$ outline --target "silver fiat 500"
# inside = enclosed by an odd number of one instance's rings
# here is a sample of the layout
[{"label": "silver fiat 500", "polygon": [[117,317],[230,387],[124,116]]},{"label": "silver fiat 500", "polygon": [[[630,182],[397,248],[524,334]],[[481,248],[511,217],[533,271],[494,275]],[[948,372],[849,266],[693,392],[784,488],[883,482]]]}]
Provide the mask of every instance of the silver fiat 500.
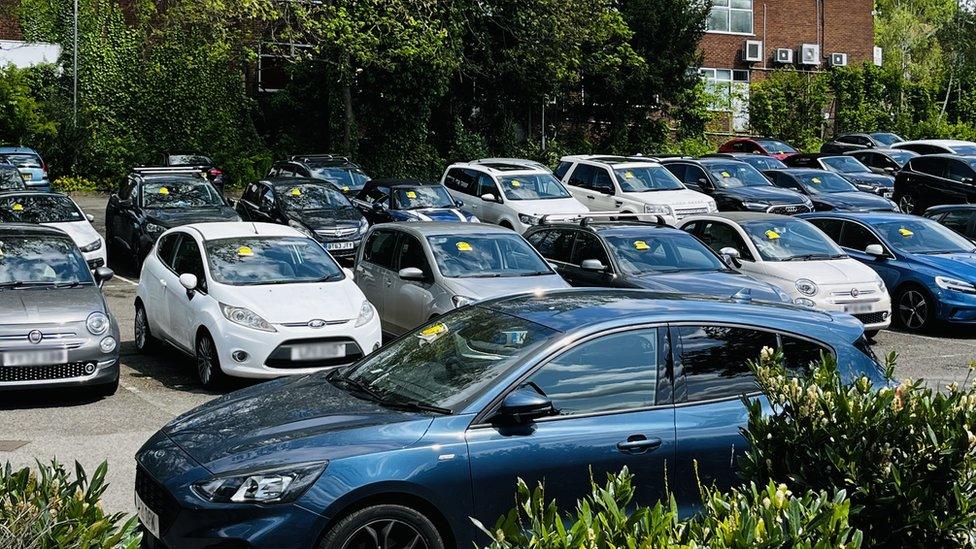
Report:
[{"label": "silver fiat 500", "polygon": [[51,227],[22,224],[3,224],[0,228],[0,390],[73,386],[84,386],[101,395],[111,395],[117,390],[119,379],[119,332],[116,320],[109,311],[99,286],[114,275],[110,269],[103,267],[90,271],[81,252],[65,232]]}]

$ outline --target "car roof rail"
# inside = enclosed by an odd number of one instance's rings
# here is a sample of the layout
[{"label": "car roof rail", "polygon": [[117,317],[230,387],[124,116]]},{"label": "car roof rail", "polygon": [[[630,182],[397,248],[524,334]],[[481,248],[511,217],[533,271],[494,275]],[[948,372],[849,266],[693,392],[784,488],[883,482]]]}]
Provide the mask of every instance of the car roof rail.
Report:
[{"label": "car roof rail", "polygon": [[335,160],[351,162],[347,156],[328,153],[315,153],[313,154],[306,154],[292,155],[288,156],[288,160],[300,162],[310,160]]},{"label": "car roof rail", "polygon": [[142,175],[200,175],[209,168],[206,166],[141,166],[132,168],[132,172]]},{"label": "car roof rail", "polygon": [[[541,216],[538,224],[543,225],[548,224],[552,221],[566,221],[570,222],[578,220],[581,227],[587,227],[591,221],[600,220],[620,221],[632,224],[634,223],[658,226],[668,226],[664,219],[661,215],[651,214],[634,214],[622,212],[587,212],[589,213],[555,214],[548,214]],[[635,217],[639,215],[645,216],[654,215],[656,222],[651,222],[643,221]],[[635,219],[626,219],[631,217]]]}]

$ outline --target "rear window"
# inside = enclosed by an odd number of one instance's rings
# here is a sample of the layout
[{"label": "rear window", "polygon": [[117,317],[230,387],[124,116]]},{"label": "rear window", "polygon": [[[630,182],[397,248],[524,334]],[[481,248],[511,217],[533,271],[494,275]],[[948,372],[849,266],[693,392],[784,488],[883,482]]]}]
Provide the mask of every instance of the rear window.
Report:
[{"label": "rear window", "polygon": [[42,162],[40,157],[34,154],[24,153],[19,153],[15,154],[7,154],[3,155],[10,163],[20,168],[42,168]]}]

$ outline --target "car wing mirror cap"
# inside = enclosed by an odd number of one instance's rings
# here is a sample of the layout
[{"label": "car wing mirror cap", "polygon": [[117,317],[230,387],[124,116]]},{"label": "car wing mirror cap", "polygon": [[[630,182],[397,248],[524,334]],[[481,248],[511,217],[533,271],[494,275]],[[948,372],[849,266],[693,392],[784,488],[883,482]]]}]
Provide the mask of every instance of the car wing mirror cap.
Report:
[{"label": "car wing mirror cap", "polygon": [[481,199],[487,202],[498,202],[498,201],[495,195],[491,193],[487,193],[480,196]]},{"label": "car wing mirror cap", "polygon": [[97,284],[100,286],[114,277],[114,272],[112,269],[102,266],[104,267],[99,267],[94,270],[94,274]]},{"label": "car wing mirror cap", "polygon": [[741,255],[739,251],[735,248],[731,247],[724,247],[720,249],[720,253],[726,261],[728,263],[735,266],[740,266],[740,261]]},{"label": "car wing mirror cap", "polygon": [[879,244],[869,244],[865,249],[865,253],[877,257],[885,257],[886,255],[883,247]]},{"label": "car wing mirror cap", "polygon": [[530,387],[526,386],[517,389],[508,394],[501,403],[493,419],[497,421],[509,421],[517,423],[524,423],[539,418],[557,414],[550,398],[541,394]]},{"label": "car wing mirror cap", "polygon": [[184,273],[179,276],[179,281],[182,286],[189,292],[193,291],[197,288],[198,282],[196,275],[189,273]]},{"label": "car wing mirror cap", "polygon": [[421,269],[414,267],[405,267],[407,268],[400,269],[398,274],[400,278],[406,280],[421,280],[425,277],[424,273]]},{"label": "car wing mirror cap", "polygon": [[95,219],[93,215],[89,213],[90,214],[85,214],[85,217],[89,223],[94,222]]},{"label": "car wing mirror cap", "polygon": [[600,260],[594,259],[586,259],[581,263],[581,268],[588,271],[601,271],[605,270],[605,266]]}]

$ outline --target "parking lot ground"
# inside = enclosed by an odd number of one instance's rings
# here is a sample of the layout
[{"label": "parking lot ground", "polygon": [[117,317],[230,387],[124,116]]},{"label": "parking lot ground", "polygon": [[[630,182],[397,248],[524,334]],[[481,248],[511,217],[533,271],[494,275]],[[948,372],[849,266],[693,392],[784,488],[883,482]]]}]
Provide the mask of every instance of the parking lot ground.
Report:
[{"label": "parking lot ground", "polygon": [[[165,350],[150,356],[136,354],[133,344],[133,304],[138,276],[119,267],[117,277],[105,286],[104,291],[121,327],[121,385],[117,395],[103,399],[86,398],[77,393],[62,391],[0,393],[0,462],[9,461],[16,466],[33,465],[35,460],[45,462],[55,458],[70,466],[77,460],[90,472],[103,460],[109,461],[109,486],[103,503],[109,511],[134,511],[132,490],[135,472],[134,454],[145,440],[172,418],[221,394],[201,389],[196,381],[193,360],[174,350]],[[900,354],[896,375],[900,378],[923,379],[934,387],[967,380],[969,360],[976,358],[976,329],[954,328],[938,334],[916,335],[887,330],[878,336],[874,348],[879,357],[893,350]],[[75,197],[84,210],[96,217],[96,228],[104,234],[103,224],[105,196],[83,195]]]}]

